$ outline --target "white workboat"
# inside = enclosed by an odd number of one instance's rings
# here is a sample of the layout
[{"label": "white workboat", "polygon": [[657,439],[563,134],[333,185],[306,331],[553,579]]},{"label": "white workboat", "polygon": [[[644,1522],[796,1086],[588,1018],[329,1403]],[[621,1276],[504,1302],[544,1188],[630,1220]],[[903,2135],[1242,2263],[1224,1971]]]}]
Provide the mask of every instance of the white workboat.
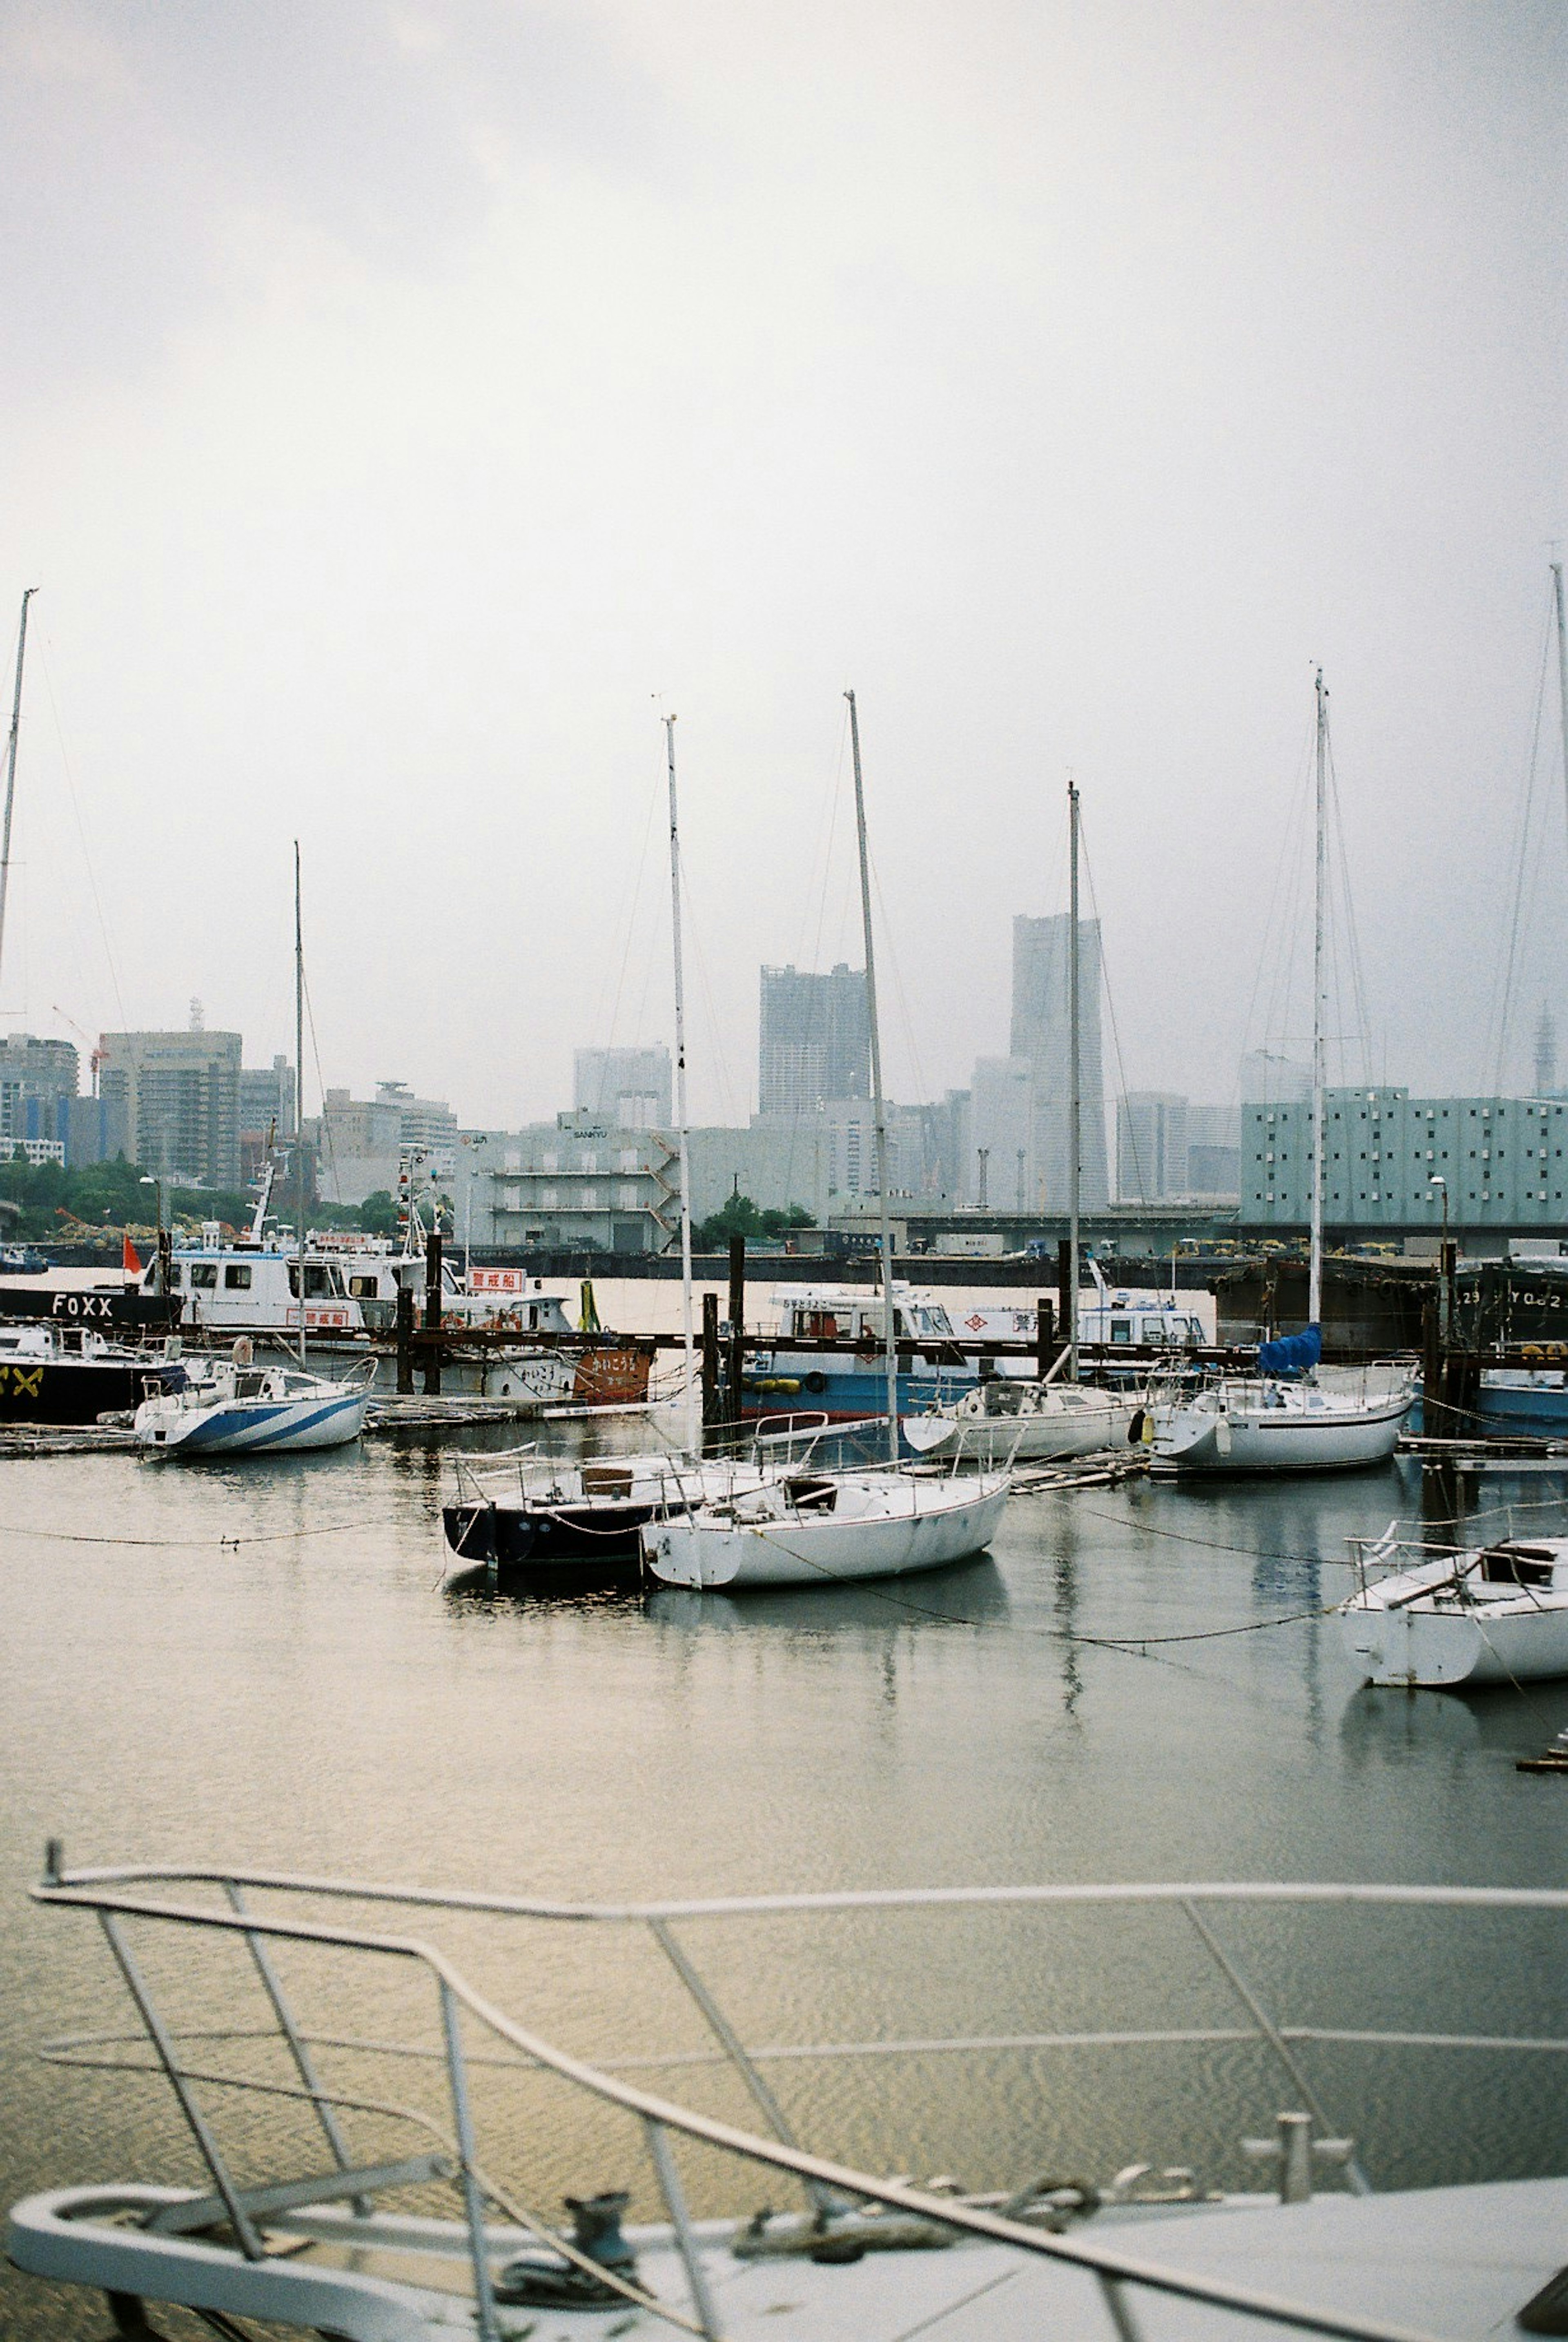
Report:
[{"label": "white workboat", "polygon": [[[131,2029],[85,2032],[45,2049],[60,2074],[62,2155],[92,2157],[83,2089],[114,2092],[113,2137],[142,2117],[136,2176],[54,2187],[13,2205],[5,2248],[23,2275],[106,2293],[117,2333],[155,2332],[147,2313],[179,2307],[230,2337],[253,2325],[357,2342],[521,2342],[694,2332],[714,2342],[1037,2342],[1321,2335],[1349,2342],[1459,2342],[1563,2330],[1568,2179],[1557,2175],[1562,2041],[1498,2003],[1493,1980],[1498,1947],[1543,1961],[1562,1951],[1568,1893],[1329,1884],[1006,1885],[593,1906],[203,1867],[67,1869],[53,1845],[37,1902],[97,1918],[129,1992]],[[498,1938],[485,1975],[553,1975],[567,1945],[584,1948],[571,1987],[573,2049],[513,2017],[456,1963],[483,1929]],[[1132,2059],[1186,2060],[1191,2092],[1164,2103],[1163,2147],[1191,2163],[1156,2167]],[[1017,1996],[990,2006],[973,1947],[1000,1927],[1032,2023],[1020,2033]],[[1064,1954],[1089,1951],[1087,2014],[1054,2017]],[[1289,2003],[1260,1981],[1255,1955],[1284,1931]],[[187,2137],[145,2117],[147,2090],[169,2091]],[[1413,2163],[1430,2184],[1373,2194],[1373,2175]],[[1407,2067],[1418,2082],[1402,2127],[1391,2082]],[[700,2171],[708,2217],[691,2217],[684,2173]],[[578,2181],[564,2220],[547,2212],[566,2173]],[[1467,2116],[1503,2091],[1508,2126]],[[626,1978],[647,1961],[661,1982],[628,1998]],[[616,2045],[605,2060],[576,2046],[585,2030]],[[1433,2122],[1434,2077],[1458,2120]],[[680,2098],[678,2075],[694,2065],[705,2078]],[[788,2117],[769,2077],[789,2077]],[[79,2331],[108,2322],[84,2304]]]},{"label": "white workboat", "polygon": [[297,1453],[342,1446],[360,1437],[374,1377],[374,1361],[344,1380],[325,1380],[280,1362],[256,1365],[245,1340],[235,1344],[236,1357],[189,1380],[185,1387],[148,1398],[135,1412],[133,1427],[139,1443],[148,1453],[188,1458]]},{"label": "white workboat", "polygon": [[1074,1457],[1126,1442],[1136,1406],[1131,1395],[1081,1386],[992,1376],[982,1383],[954,1406],[903,1420],[903,1440],[919,1455],[956,1452],[988,1463]]},{"label": "white workboat", "polygon": [[1160,1474],[1235,1473],[1344,1469],[1387,1462],[1417,1395],[1413,1373],[1394,1366],[1338,1386],[1262,1376],[1225,1376],[1200,1389],[1152,1396],[1142,1426],[1153,1472]]},{"label": "white workboat", "polygon": [[891,1466],[785,1477],[644,1527],[642,1548],[647,1571],[663,1584],[701,1590],[824,1585],[897,1576],[943,1566],[981,1551],[989,1544],[1005,1507],[1011,1482],[1006,1473],[939,1478]]},{"label": "white workboat", "polygon": [[[1465,1552],[1423,1553],[1405,1567],[1396,1566],[1409,1549],[1389,1540],[1357,1552],[1361,1585],[1339,1613],[1346,1650],[1369,1681],[1378,1685],[1452,1688],[1568,1677],[1568,1538],[1512,1539]],[[1391,1565],[1385,1576],[1367,1575],[1379,1564]]]}]

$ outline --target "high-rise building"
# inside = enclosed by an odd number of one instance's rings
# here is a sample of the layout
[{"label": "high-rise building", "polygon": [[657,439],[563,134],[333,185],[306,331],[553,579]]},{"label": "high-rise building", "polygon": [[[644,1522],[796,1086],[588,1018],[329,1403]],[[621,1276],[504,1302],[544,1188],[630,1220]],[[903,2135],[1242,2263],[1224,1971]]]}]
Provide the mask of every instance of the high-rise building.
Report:
[{"label": "high-rise building", "polygon": [[396,1106],[399,1115],[400,1144],[403,1147],[424,1147],[447,1166],[448,1175],[457,1139],[457,1117],[447,1102],[416,1097],[402,1081],[382,1081],[377,1085],[376,1105]]},{"label": "high-rise building", "polygon": [[1117,1196],[1122,1203],[1153,1202],[1189,1193],[1189,1105],[1183,1095],[1153,1092],[1125,1093],[1117,1105]]},{"label": "high-rise building", "polygon": [[574,1111],[599,1117],[607,1126],[633,1130],[669,1130],[673,1127],[672,1065],[669,1050],[663,1046],[644,1048],[583,1048],[574,1052]]},{"label": "high-rise building", "polygon": [[797,970],[792,966],[760,969],[759,1113],[764,1116],[795,1117],[814,1114],[825,1100],[866,1098],[870,1093],[870,1037],[864,972],[839,963],[827,975]]},{"label": "high-rise building", "polygon": [[[1014,936],[1011,1057],[1028,1060],[1033,1070],[1035,1182],[1045,1209],[1060,1211],[1068,1205],[1071,1037],[1069,987],[1070,914],[1045,917],[1014,916]],[[1100,921],[1079,921],[1080,1201],[1085,1209],[1104,1208],[1109,1198],[1100,1005],[1102,982]]]},{"label": "high-rise building", "polygon": [[0,1150],[9,1155],[16,1146],[60,1148],[62,1160],[67,1158],[70,1103],[77,1096],[79,1076],[77,1051],[69,1042],[19,1034],[0,1040]]},{"label": "high-rise building", "polygon": [[1035,1166],[1036,1138],[1033,1065],[1026,1057],[983,1057],[974,1064],[970,1097],[970,1156],[963,1193],[970,1203],[995,1211],[1022,1213],[1040,1208]]},{"label": "high-rise building", "polygon": [[106,1033],[100,1037],[100,1096],[124,1127],[126,1155],[144,1168],[165,1178],[234,1189],[240,1181],[239,1096],[242,1044],[240,1034],[196,1028],[185,1031]]},{"label": "high-rise building", "polygon": [[293,1136],[295,1129],[295,1077],[291,1060],[282,1053],[275,1055],[270,1067],[242,1067],[239,1081],[239,1116],[242,1136],[265,1140],[273,1130],[279,1143]]}]

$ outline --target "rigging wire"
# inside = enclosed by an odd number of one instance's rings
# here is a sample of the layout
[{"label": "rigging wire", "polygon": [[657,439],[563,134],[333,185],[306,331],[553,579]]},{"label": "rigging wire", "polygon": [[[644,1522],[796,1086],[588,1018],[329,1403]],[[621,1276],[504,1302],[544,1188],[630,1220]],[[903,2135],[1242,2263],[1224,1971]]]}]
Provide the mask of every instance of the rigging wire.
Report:
[{"label": "rigging wire", "polygon": [[1539,857],[1530,856],[1531,834],[1534,823],[1543,717],[1554,616],[1549,594],[1526,768],[1523,804],[1512,856],[1511,913],[1506,949],[1501,962],[1493,961],[1493,980],[1488,1010],[1485,1058],[1480,1074],[1484,1086],[1490,1072],[1493,1095],[1501,1095],[1514,1001],[1522,937],[1528,930],[1526,903],[1533,913]]},{"label": "rigging wire", "polygon": [[82,813],[81,804],[56,696],[49,655],[50,638],[46,634],[40,636],[41,660],[64,770],[82,850],[105,963],[122,1027],[126,1025],[125,1013],[119,981],[116,960]]},{"label": "rigging wire", "polygon": [[[1079,826],[1080,848],[1092,910],[1101,940],[1098,956],[1101,980],[1110,1023],[1121,1097],[1127,1096],[1127,1078],[1104,942],[1104,925],[1097,896],[1080,801]],[[1128,1127],[1142,1199],[1146,1205],[1150,1200],[1138,1152],[1135,1133],[1128,1116]],[[1101,1103],[1102,1140],[1104,1144],[1104,1098]]]}]

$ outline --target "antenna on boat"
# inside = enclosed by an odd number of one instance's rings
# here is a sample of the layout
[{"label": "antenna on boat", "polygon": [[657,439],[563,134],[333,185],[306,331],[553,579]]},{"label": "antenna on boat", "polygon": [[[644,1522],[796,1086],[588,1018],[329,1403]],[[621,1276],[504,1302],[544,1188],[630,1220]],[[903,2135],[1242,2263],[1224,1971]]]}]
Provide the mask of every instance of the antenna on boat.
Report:
[{"label": "antenna on boat", "polygon": [[1321,1325],[1323,1266],[1325,1049],[1323,1002],[1325,925],[1327,709],[1328,695],[1321,667],[1316,670],[1316,751],[1315,792],[1316,818],[1313,974],[1313,1027],[1311,1172],[1311,1226],[1309,1271],[1308,1325]]},{"label": "antenna on boat", "polygon": [[1069,1315],[1069,1379],[1075,1384],[1079,1379],[1078,1296],[1080,1272],[1081,1121],[1079,897],[1080,809],[1077,782],[1070,774],[1068,784],[1070,841],[1070,899],[1068,956],[1070,1047],[1068,1182],[1069,1193],[1069,1289],[1065,1297]]},{"label": "antenna on boat", "polygon": [[692,1246],[680,870],[674,714],[663,718],[666,734],[670,846],[675,1044],[676,1107],[679,1156],[683,1326],[685,1385],[686,1451],[694,1456],[699,1449],[694,1359]]},{"label": "antenna on boat", "polygon": [[298,840],[295,840],[296,1087],[295,1112],[296,1266],[299,1314],[299,1358],[303,1368],[306,1361],[305,1263],[305,1181],[303,1126],[304,1086],[303,1049],[304,1011],[303,945],[300,851]]},{"label": "antenna on boat", "polygon": [[9,870],[15,785],[18,746],[25,637],[29,603],[37,587],[25,589],[22,598],[15,666],[13,706],[8,742],[6,780],[3,826],[0,835],[0,956],[3,953]]},{"label": "antenna on boat", "polygon": [[897,1464],[899,1453],[899,1424],[897,1393],[897,1356],[893,1298],[893,1255],[887,1190],[887,1152],[885,1110],[882,1081],[879,1026],[876,998],[868,853],[856,697],[854,690],[846,690],[851,732],[863,920],[883,1274],[884,1350],[890,1461]]}]

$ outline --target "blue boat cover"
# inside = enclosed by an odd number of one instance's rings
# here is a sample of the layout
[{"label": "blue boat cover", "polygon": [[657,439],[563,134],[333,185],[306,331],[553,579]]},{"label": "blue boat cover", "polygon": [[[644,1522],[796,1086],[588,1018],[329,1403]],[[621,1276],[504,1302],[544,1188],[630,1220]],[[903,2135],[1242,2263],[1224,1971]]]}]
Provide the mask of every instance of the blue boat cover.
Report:
[{"label": "blue boat cover", "polygon": [[1321,1327],[1315,1323],[1307,1326],[1303,1332],[1261,1344],[1258,1354],[1259,1373],[1284,1378],[1293,1378],[1310,1372],[1320,1363],[1322,1353]]}]

